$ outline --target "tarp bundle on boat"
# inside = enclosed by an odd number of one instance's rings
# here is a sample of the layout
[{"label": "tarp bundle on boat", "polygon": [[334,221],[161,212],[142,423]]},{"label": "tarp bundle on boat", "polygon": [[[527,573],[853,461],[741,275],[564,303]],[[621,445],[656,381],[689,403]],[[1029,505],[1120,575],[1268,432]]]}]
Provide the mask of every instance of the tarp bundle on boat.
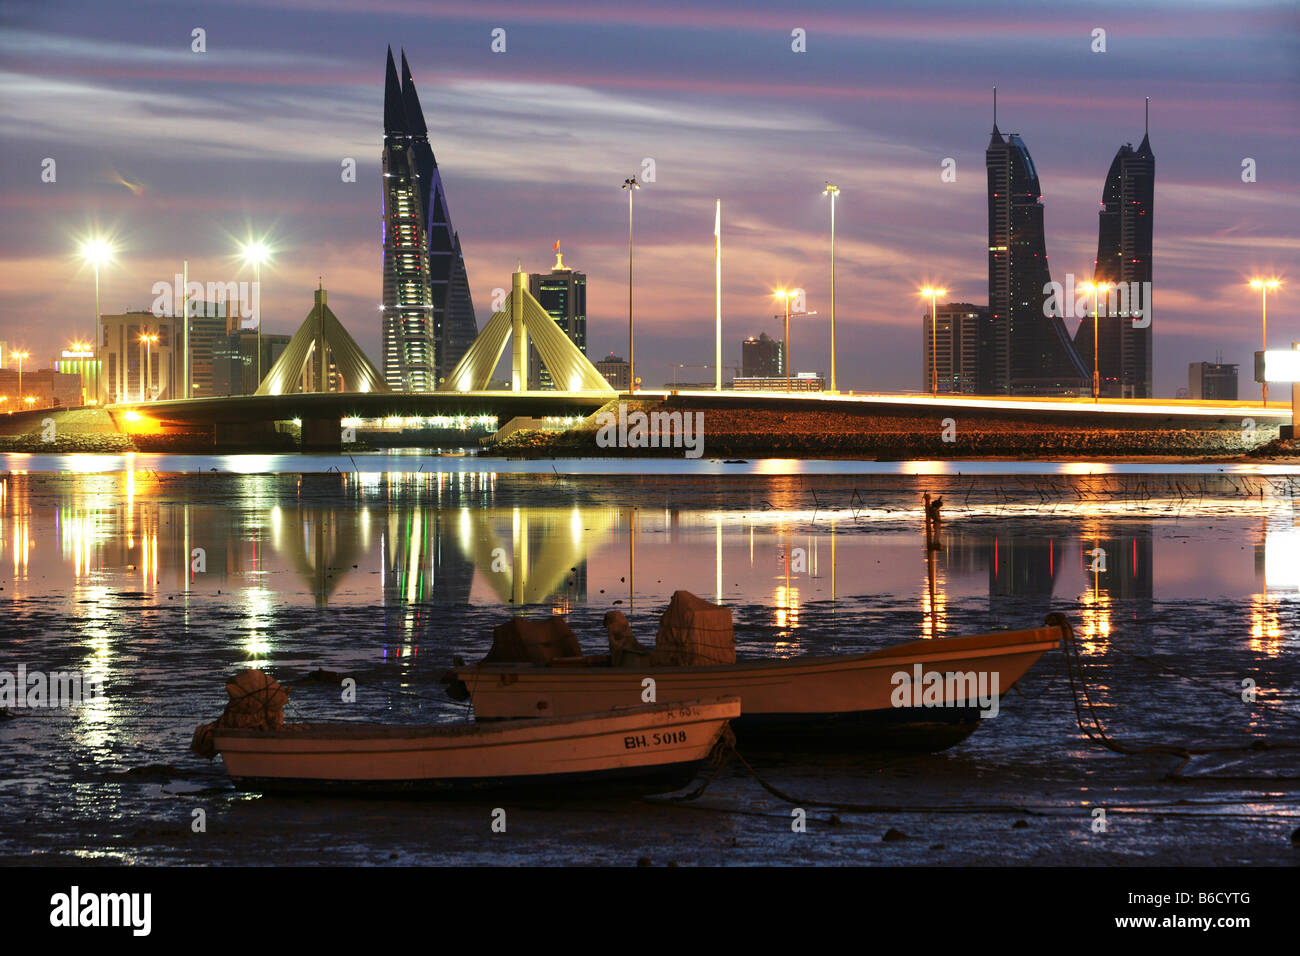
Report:
[{"label": "tarp bundle on boat", "polygon": [[554,616],[544,621],[532,621],[517,617],[493,630],[493,645],[481,663],[528,663],[543,665],[556,658],[581,657],[583,652],[577,638],[562,617]]},{"label": "tarp bundle on boat", "polygon": [[230,699],[218,721],[197,727],[190,747],[192,751],[210,759],[216,755],[214,730],[221,728],[279,730],[284,728],[283,708],[288,701],[288,691],[273,678],[258,669],[245,669],[225,686]]},{"label": "tarp bundle on boat", "polygon": [[687,591],[675,591],[660,623],[653,660],[659,666],[703,666],[736,663],[733,622],[730,609],[707,601]]}]

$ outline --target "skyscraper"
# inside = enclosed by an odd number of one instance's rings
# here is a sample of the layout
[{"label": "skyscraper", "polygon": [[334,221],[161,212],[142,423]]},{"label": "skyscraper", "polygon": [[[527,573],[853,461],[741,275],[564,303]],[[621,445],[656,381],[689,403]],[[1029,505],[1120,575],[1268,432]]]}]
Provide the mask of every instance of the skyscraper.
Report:
[{"label": "skyscraper", "polygon": [[[1117,294],[1113,299],[1124,307],[1097,319],[1098,344],[1097,359],[1103,395],[1128,398],[1152,398],[1152,330],[1149,320],[1134,328],[1134,318],[1151,305],[1148,300],[1152,272],[1154,160],[1147,134],[1136,151],[1129,143],[1119,148],[1104,182],[1099,221],[1098,250],[1093,282],[1124,285],[1129,294],[1122,301]],[[1093,353],[1093,321],[1084,318],[1074,336],[1078,354],[1088,363]],[[1134,303],[1133,290],[1137,290],[1139,301]]]},{"label": "skyscraper", "polygon": [[[550,273],[529,274],[529,291],[573,343],[585,356],[587,343],[587,328],[586,305],[587,277],[585,273],[577,272],[564,266],[558,241],[555,246],[556,262]],[[540,357],[535,344],[529,343],[529,388],[556,389],[568,389],[568,383],[556,383]]]},{"label": "skyscraper", "polygon": [[925,309],[922,316],[923,363],[920,390],[929,392],[931,385],[932,347],[937,355],[937,366],[934,370],[938,393],[975,394],[978,387],[979,362],[978,347],[980,332],[988,323],[988,308],[970,303],[949,303],[935,307],[935,331],[931,330],[931,309]]},{"label": "skyscraper", "polygon": [[764,332],[757,338],[751,336],[742,342],[742,376],[774,378],[785,375],[783,360],[784,342],[772,339]]},{"label": "skyscraper", "polygon": [[1039,178],[1026,145],[1017,133],[1004,138],[995,122],[986,155],[988,207],[989,317],[980,338],[980,392],[990,394],[1058,395],[1079,394],[1091,389],[1091,375],[1077,356],[1061,315],[1045,315],[1044,304],[1050,294],[1050,275],[1046,252]]},{"label": "skyscraper", "polygon": [[436,389],[477,336],[477,326],[459,238],[450,221],[440,173],[428,139],[427,128],[404,52],[400,82],[389,47],[386,72],[383,164],[384,184],[384,263],[382,328],[384,381],[392,390],[424,392]]}]

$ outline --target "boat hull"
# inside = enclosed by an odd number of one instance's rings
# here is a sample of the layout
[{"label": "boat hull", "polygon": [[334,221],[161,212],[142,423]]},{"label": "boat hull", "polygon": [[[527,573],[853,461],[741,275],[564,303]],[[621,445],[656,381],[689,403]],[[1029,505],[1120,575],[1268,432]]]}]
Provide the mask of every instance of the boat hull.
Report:
[{"label": "boat hull", "polygon": [[483,725],[373,726],[350,724],[311,724],[275,731],[217,730],[215,743],[237,788],[266,792],[333,792],[422,795],[514,791],[553,795],[570,791],[588,794],[594,789],[651,793],[678,789],[690,781],[740,707],[737,697],[718,700],[679,702],[621,708],[617,711],[544,720],[512,721]]},{"label": "boat hull", "polygon": [[[593,712],[642,698],[645,678],[653,679],[656,699],[662,702],[732,694],[742,698],[742,715],[732,725],[739,742],[749,747],[814,749],[941,750],[962,740],[999,709],[1001,698],[1045,652],[1057,647],[1063,631],[1054,626],[974,636],[915,641],[866,654],[753,661],[710,667],[546,667],[523,664],[484,664],[456,669],[455,674],[472,698],[476,718],[483,720]],[[943,676],[943,686],[935,699],[912,695],[932,673]]]}]

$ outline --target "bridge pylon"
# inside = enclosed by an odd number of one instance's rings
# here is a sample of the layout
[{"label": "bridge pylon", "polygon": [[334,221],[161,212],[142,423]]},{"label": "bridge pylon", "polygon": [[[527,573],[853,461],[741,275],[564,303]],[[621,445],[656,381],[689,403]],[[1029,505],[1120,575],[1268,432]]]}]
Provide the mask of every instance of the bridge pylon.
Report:
[{"label": "bridge pylon", "polygon": [[512,289],[501,309],[493,315],[469,349],[441,387],[442,391],[485,391],[504,351],[507,338],[512,339],[511,392],[527,392],[527,349],[530,336],[553,380],[564,391],[604,392],[613,395],[616,391],[571,340],[528,290],[521,266],[512,276]]}]

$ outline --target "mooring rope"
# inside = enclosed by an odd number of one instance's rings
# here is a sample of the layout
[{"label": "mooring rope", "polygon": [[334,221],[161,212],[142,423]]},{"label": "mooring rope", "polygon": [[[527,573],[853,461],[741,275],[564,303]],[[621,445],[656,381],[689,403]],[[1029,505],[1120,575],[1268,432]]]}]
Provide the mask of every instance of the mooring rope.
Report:
[{"label": "mooring rope", "polygon": [[1109,734],[1097,713],[1097,709],[1084,677],[1081,654],[1072,627],[1064,614],[1054,613],[1048,616],[1047,622],[1060,628],[1064,637],[1065,651],[1076,721],[1080,730],[1088,739],[1105,747],[1113,752],[1128,755],[1159,754],[1183,758],[1168,776],[1175,777],[1192,757],[1223,753],[1244,753],[1274,750],[1289,750],[1300,749],[1300,743],[1276,743],[1261,739],[1245,744],[1213,746],[1191,746],[1178,744],[1160,743],[1141,746],[1133,746],[1122,743]]},{"label": "mooring rope", "polygon": [[[720,736],[708,758],[715,768],[702,783],[687,794],[649,799],[651,803],[670,804],[685,803],[699,799],[733,760],[737,761],[750,777],[772,796],[793,806],[856,813],[908,813],[971,814],[1010,813],[1028,816],[1055,816],[1067,809],[1037,807],[1015,804],[976,804],[933,806],[849,803],[803,799],[785,792],[763,778],[737,749],[734,733],[727,727]],[[1199,747],[1163,743],[1140,746],[1125,745],[1110,735],[1100,720],[1083,674],[1083,667],[1078,644],[1068,618],[1059,612],[1048,615],[1046,624],[1058,627],[1063,636],[1064,654],[1077,726],[1086,737],[1114,752],[1126,755],[1159,754],[1184,758],[1168,776],[1175,777],[1193,756],[1221,753],[1243,753],[1300,749],[1300,743],[1277,743],[1258,739],[1248,744]],[[1133,812],[1152,812],[1166,806],[1190,807],[1181,800],[1169,803],[1132,804],[1125,807],[1107,806],[1108,811]],[[1246,801],[1232,800],[1189,805],[1236,805]],[[1285,716],[1295,717],[1289,711],[1271,707]],[[1290,778],[1262,777],[1249,779],[1273,780]]]}]

